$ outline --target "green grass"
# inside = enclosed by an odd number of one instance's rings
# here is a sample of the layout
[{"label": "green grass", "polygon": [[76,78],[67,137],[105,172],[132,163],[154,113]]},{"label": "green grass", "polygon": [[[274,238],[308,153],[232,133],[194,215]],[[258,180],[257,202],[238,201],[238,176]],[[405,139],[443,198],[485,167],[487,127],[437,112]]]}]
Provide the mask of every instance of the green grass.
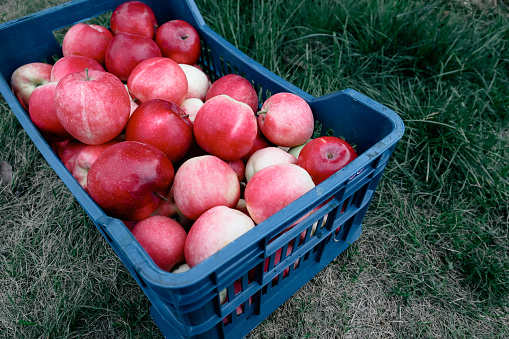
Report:
[{"label": "green grass", "polygon": [[[505,2],[485,1],[352,1],[219,1],[201,0],[196,2],[209,26],[268,69],[316,97],[351,87],[396,111],[405,121],[406,132],[389,162],[364,221],[362,237],[247,336],[253,338],[389,338],[504,338],[509,336],[509,121],[507,88],[509,84],[509,10]],[[0,337],[160,337],[148,313],[149,302],[91,222],[24,133],[4,101],[0,102],[1,159],[14,167],[14,181],[11,187],[0,188],[0,287],[5,293],[0,296]],[[21,5],[9,0],[0,19],[4,21],[53,5],[59,1],[34,1]]]}]

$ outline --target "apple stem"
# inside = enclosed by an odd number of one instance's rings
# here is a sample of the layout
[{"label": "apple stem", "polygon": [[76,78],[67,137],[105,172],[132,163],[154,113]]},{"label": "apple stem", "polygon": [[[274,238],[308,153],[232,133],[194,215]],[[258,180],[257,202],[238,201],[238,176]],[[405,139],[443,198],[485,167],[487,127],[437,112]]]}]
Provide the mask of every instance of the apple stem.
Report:
[{"label": "apple stem", "polygon": [[182,40],[184,40],[188,38],[189,36],[189,34],[185,34],[187,35],[181,37]]},{"label": "apple stem", "polygon": [[180,116],[183,118],[189,117],[189,114],[185,114]]},{"label": "apple stem", "polygon": [[167,198],[159,193],[158,192],[154,192],[152,193],[166,202],[168,201],[168,198]]},{"label": "apple stem", "polygon": [[85,68],[86,78],[87,82],[88,81],[90,80],[88,72],[88,68]]},{"label": "apple stem", "polygon": [[255,114],[258,116],[263,114],[267,114],[267,110],[263,109],[259,111]]}]

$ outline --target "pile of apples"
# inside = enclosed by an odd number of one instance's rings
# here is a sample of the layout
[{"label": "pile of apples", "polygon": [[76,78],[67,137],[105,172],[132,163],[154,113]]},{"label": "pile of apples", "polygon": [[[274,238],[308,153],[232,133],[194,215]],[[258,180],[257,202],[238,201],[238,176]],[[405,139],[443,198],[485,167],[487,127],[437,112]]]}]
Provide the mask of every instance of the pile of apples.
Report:
[{"label": "pile of apples", "polygon": [[141,1],[127,1],[111,12],[111,28],[79,23],[71,27],[65,35],[62,46],[63,56],[53,65],[35,62],[21,66],[12,74],[11,83],[12,90],[42,135],[51,145],[65,166],[105,213],[123,221],[158,266],[167,272],[180,272],[194,267],[232,241],[253,228],[322,182],[357,156],[355,150],[345,141],[336,137],[320,137],[313,140],[314,120],[310,106],[300,97],[291,93],[278,93],[267,99],[260,108],[258,95],[251,82],[239,75],[231,74],[221,77],[212,83],[198,64],[202,49],[200,37],[190,24],[182,20],[175,20],[159,25],[151,8]]}]

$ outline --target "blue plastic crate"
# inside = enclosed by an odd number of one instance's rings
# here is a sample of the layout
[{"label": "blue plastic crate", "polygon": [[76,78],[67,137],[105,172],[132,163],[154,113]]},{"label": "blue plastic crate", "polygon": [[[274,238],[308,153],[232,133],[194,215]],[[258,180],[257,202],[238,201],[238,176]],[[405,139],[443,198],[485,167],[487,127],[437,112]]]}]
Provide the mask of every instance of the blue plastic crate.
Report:
[{"label": "blue plastic crate", "polygon": [[[203,44],[203,54],[200,63],[213,80],[228,73],[238,73],[250,80],[258,91],[261,103],[272,94],[284,91],[298,94],[309,103],[316,119],[322,123],[322,134],[329,128],[357,146],[359,157],[318,186],[199,265],[184,273],[174,274],[162,271],[155,265],[121,221],[107,216],[76,181],[32,123],[10,89],[10,76],[16,68],[26,63],[44,60],[50,63],[61,55],[61,48],[54,37],[53,32],[76,23],[85,21],[115,8],[124,1],[76,0],[0,25],[0,91],[27,133],[45,158],[72,193],[138,283],[152,304],[151,315],[163,334],[168,338],[236,338],[244,336],[289,298],[360,236],[362,229],[362,222],[374,192],[395,146],[405,132],[403,122],[392,110],[351,89],[316,98],[278,77],[242,53],[207,26],[193,1],[144,0],[154,11],[160,24],[173,19],[182,19],[192,24],[200,34]],[[280,232],[312,210],[316,210],[288,232],[278,237]],[[221,306],[219,292],[227,289],[228,301]],[[275,254],[281,247],[283,254],[279,263],[274,265]],[[234,281],[241,285],[241,293],[234,294]],[[265,261],[269,262],[269,271],[264,272]],[[237,309],[240,305],[243,312],[237,315]],[[294,248],[286,255],[289,244]],[[314,233],[312,225],[320,225]]]}]

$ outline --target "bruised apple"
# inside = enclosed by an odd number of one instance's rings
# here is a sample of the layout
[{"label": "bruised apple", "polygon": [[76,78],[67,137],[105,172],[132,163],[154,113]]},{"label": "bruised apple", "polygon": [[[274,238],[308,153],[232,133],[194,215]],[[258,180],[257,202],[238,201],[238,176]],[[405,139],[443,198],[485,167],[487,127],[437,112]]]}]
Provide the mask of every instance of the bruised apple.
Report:
[{"label": "bruised apple", "polygon": [[124,141],[109,147],[101,153],[89,169],[88,177],[88,192],[95,202],[109,215],[126,221],[143,219],[151,215],[168,193],[174,178],[174,170],[172,164],[163,152],[151,145],[133,141]]}]

